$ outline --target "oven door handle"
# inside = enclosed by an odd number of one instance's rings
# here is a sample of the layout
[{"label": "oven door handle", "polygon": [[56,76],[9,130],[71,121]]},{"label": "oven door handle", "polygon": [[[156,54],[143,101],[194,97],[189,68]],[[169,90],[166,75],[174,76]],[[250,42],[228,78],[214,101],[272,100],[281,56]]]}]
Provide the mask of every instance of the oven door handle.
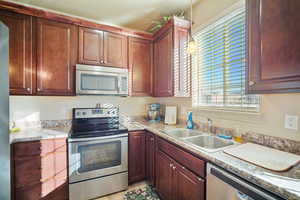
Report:
[{"label": "oven door handle", "polygon": [[95,142],[95,140],[98,140],[99,143],[99,140],[103,141],[111,139],[121,139],[125,137],[128,137],[128,133],[124,133],[124,134],[113,135],[109,136],[99,137],[81,138],[68,138],[68,142],[72,143],[79,142],[89,142],[87,141]]}]

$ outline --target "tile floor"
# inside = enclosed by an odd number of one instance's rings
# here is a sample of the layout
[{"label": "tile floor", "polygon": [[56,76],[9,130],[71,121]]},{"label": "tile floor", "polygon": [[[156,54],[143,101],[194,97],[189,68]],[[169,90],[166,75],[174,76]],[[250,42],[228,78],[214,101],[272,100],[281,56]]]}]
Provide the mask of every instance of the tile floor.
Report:
[{"label": "tile floor", "polygon": [[140,182],[130,185],[128,188],[128,190],[117,193],[111,195],[105,196],[94,200],[123,200],[123,197],[126,192],[141,188],[145,187],[147,184],[147,183],[143,181],[144,182]]}]

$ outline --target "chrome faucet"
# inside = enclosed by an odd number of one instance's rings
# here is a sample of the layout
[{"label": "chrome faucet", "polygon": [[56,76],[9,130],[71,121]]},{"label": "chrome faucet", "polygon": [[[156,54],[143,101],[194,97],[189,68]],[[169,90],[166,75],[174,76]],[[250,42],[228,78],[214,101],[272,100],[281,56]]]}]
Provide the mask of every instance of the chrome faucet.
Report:
[{"label": "chrome faucet", "polygon": [[207,118],[208,126],[208,132],[211,133],[212,133],[212,131],[213,121],[209,118]]}]

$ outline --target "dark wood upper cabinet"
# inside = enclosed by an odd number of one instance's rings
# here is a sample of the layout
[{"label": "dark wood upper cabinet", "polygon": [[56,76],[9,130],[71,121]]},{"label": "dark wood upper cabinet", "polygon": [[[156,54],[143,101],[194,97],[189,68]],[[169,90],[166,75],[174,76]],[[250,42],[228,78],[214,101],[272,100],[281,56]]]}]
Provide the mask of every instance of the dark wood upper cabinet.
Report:
[{"label": "dark wood upper cabinet", "polygon": [[79,29],[79,63],[86,64],[96,65],[100,65],[104,62],[103,53],[103,31],[81,27]]},{"label": "dark wood upper cabinet", "polygon": [[152,133],[148,132],[146,134],[146,177],[150,185],[155,185],[155,155],[156,141],[155,137]]},{"label": "dark wood upper cabinet", "polygon": [[191,76],[190,57],[187,52],[188,38],[189,30],[186,28],[179,27],[175,27],[174,30],[174,84],[174,96],[177,97],[190,97],[191,93]]},{"label": "dark wood upper cabinet", "polygon": [[154,43],[154,96],[157,97],[168,97],[173,96],[173,64],[172,60],[173,52],[173,47],[172,43],[173,39],[173,34],[172,30],[170,30],[157,39]]},{"label": "dark wood upper cabinet", "polygon": [[154,44],[154,96],[159,97],[190,97],[190,87],[191,85],[190,80],[191,70],[190,72],[189,57],[187,53],[188,32],[190,25],[188,21],[174,17],[162,28],[153,36],[155,37]]},{"label": "dark wood upper cabinet", "polygon": [[144,131],[132,131],[134,132],[129,132],[129,154],[128,158],[129,166],[128,172],[129,174],[129,183],[131,183],[143,180],[146,178],[146,135]]},{"label": "dark wood upper cabinet", "polygon": [[126,68],[128,68],[128,52],[127,50],[128,40],[127,36],[117,34],[108,32],[104,32],[104,64],[108,66]]},{"label": "dark wood upper cabinet", "polygon": [[74,95],[74,79],[75,67],[77,59],[78,30],[76,26],[69,24],[61,23],[53,21],[41,19],[37,19],[37,95]]},{"label": "dark wood upper cabinet", "polygon": [[78,61],[82,64],[108,66],[113,67],[128,68],[128,44],[128,40],[127,36],[122,35],[114,33],[107,32],[100,30],[87,28],[83,27],[79,27],[79,57]]},{"label": "dark wood upper cabinet", "polygon": [[152,53],[153,51],[152,46],[152,42],[148,40],[146,40],[135,38],[129,38],[129,46],[128,50],[129,58],[129,68],[130,78],[129,80],[130,96],[151,96],[152,94],[152,62],[153,58]]},{"label": "dark wood upper cabinet", "polygon": [[300,0],[288,0],[284,1],[280,0],[247,0],[247,19],[249,44],[248,51],[247,83],[246,83],[248,94],[279,93],[300,92],[300,22]]},{"label": "dark wood upper cabinet", "polygon": [[9,81],[10,87],[10,95],[30,95],[34,93],[35,87],[35,49],[35,45],[33,37],[35,37],[35,29],[32,17],[24,15],[12,13],[7,12],[0,10],[0,20],[8,26],[9,30],[9,71],[10,77]]}]

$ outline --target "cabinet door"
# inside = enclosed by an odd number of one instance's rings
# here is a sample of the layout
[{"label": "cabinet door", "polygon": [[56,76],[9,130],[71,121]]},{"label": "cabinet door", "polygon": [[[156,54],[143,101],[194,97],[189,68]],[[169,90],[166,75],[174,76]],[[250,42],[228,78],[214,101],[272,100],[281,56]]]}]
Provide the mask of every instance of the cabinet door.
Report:
[{"label": "cabinet door", "polygon": [[247,17],[249,45],[248,66],[247,85],[248,93],[255,94],[262,93],[275,93],[300,92],[300,23],[299,25],[300,17],[300,0],[289,0],[285,1],[279,0],[247,0]]},{"label": "cabinet door", "polygon": [[129,182],[131,183],[139,181],[145,179],[146,175],[146,162],[145,158],[146,154],[146,136],[144,131],[137,131],[133,132],[129,132]]},{"label": "cabinet door", "polygon": [[79,63],[85,64],[98,65],[99,65],[104,62],[103,57],[103,31],[95,30],[87,28],[81,27],[79,27]]},{"label": "cabinet door", "polygon": [[37,43],[37,94],[42,95],[74,95],[74,73],[77,57],[77,47],[78,31],[77,27],[73,25],[56,22],[48,20],[38,19],[37,22],[37,34],[38,38]]},{"label": "cabinet door", "polygon": [[68,185],[67,150],[67,138],[62,138],[60,139],[51,139],[29,142],[16,143],[12,144],[12,155],[13,189],[14,199],[21,200],[37,200],[41,199],[46,200],[63,200],[68,199]]},{"label": "cabinet door", "polygon": [[173,96],[173,52],[173,47],[172,42],[173,44],[172,34],[173,36],[172,30],[169,30],[169,31],[159,38],[154,42],[154,96],[159,97],[166,97]]},{"label": "cabinet door", "polygon": [[20,95],[33,94],[35,87],[35,81],[34,77],[35,71],[35,57],[34,52],[35,44],[33,38],[35,29],[32,17],[24,15],[0,11],[0,20],[8,26],[9,30],[9,73],[10,95]]},{"label": "cabinet door", "polygon": [[155,136],[151,133],[147,132],[146,137],[146,173],[147,179],[151,185],[154,185],[155,181]]},{"label": "cabinet door", "polygon": [[107,32],[104,32],[104,65],[108,66],[124,68],[128,68],[128,60],[127,55],[128,57],[127,50],[127,37],[123,35],[116,34]]},{"label": "cabinet door", "polygon": [[204,200],[205,198],[205,181],[202,179],[198,177],[181,165],[176,163],[175,163],[173,168],[174,172],[173,180],[175,184],[174,187],[173,191],[175,192],[174,196],[175,196],[174,200]]},{"label": "cabinet door", "polygon": [[152,57],[152,46],[151,41],[149,41],[141,39],[134,38],[130,38],[129,41],[129,67],[130,79],[129,81],[130,85],[129,89],[131,97],[132,96],[150,96],[152,93],[152,62],[153,58]]},{"label": "cabinet door", "polygon": [[177,97],[190,97],[191,93],[191,75],[190,62],[190,58],[188,54],[187,55],[188,34],[188,29],[179,27],[175,27],[174,32],[174,96]]},{"label": "cabinet door", "polygon": [[156,160],[156,187],[159,194],[162,198],[164,200],[171,200],[175,199],[173,198],[174,190],[172,186],[173,182],[172,177],[173,176],[172,161],[168,156],[160,151],[157,151]]}]

